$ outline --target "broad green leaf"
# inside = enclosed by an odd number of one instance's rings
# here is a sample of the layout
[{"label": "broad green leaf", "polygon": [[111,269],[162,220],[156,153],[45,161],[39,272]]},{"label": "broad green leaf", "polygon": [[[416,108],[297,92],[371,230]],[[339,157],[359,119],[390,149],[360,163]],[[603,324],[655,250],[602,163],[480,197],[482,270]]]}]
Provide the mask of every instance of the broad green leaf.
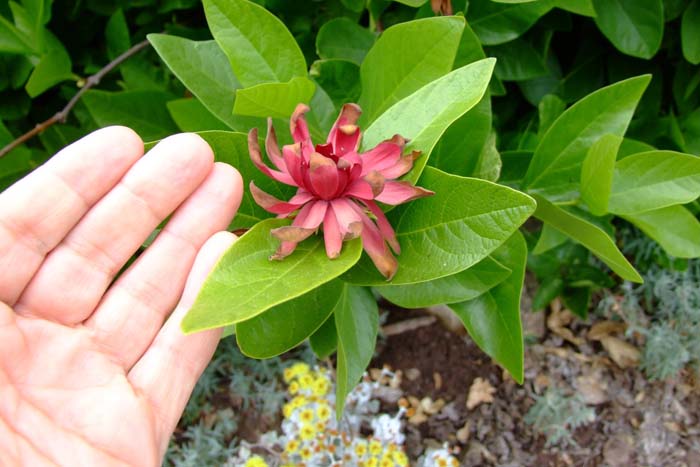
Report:
[{"label": "broad green leaf", "polygon": [[517,81],[526,80],[549,74],[549,72],[544,63],[544,59],[531,43],[523,39],[519,38],[512,41],[500,45],[487,48],[486,52],[497,59],[496,67],[494,71],[496,76],[503,81]]},{"label": "broad green leaf", "polygon": [[334,105],[339,109],[345,103],[358,101],[361,91],[359,66],[352,62],[344,60],[331,59],[329,60],[319,60],[313,63],[310,70],[310,75],[324,90],[332,100]]},{"label": "broad green leaf", "polygon": [[473,340],[479,347],[507,370],[517,382],[523,383],[523,358],[524,350],[520,312],[520,301],[527,257],[527,248],[523,235],[516,231],[501,247],[494,252],[494,258],[513,271],[507,279],[489,291],[472,300],[450,305],[464,324]]},{"label": "broad green leaf", "polygon": [[171,98],[171,94],[153,91],[133,91],[113,92],[90,90],[83,95],[82,100],[90,115],[99,126],[124,125],[133,129],[146,141],[156,140],[177,132],[177,127],[167,111],[166,104]]},{"label": "broad green leaf", "polygon": [[511,4],[529,3],[535,1],[539,1],[537,0],[490,0],[496,3]]},{"label": "broad green leaf", "polygon": [[236,168],[240,173],[246,184],[242,201],[237,214],[229,227],[230,231],[242,228],[248,228],[260,221],[272,217],[272,215],[257,205],[250,194],[247,185],[252,181],[260,188],[278,198],[286,200],[293,196],[295,188],[276,182],[260,172],[250,159],[247,142],[247,135],[243,133],[220,131],[205,131],[198,133],[211,147],[214,153],[216,161],[224,162]]},{"label": "broad green leaf", "polygon": [[471,176],[475,174],[482,150],[490,136],[492,123],[491,100],[489,95],[485,94],[479,103],[461,117],[451,124],[440,138],[431,153],[429,161],[431,166],[452,174],[466,176]]},{"label": "broad green leaf", "polygon": [[320,29],[316,38],[316,50],[318,55],[323,59],[335,59],[346,60],[354,63],[359,66],[362,62],[375,41],[375,36],[367,29],[361,26],[348,18],[342,17],[333,19],[324,24]]},{"label": "broad green leaf", "polygon": [[495,182],[499,179],[502,163],[499,152],[496,147],[496,133],[494,131],[487,139],[480,153],[477,166],[473,176],[479,178],[490,181]]},{"label": "broad green leaf", "polygon": [[229,60],[234,73],[244,88],[267,82],[286,82],[295,77],[306,76],[306,63],[303,55],[293,36],[281,20],[261,6],[246,0],[203,0],[204,8],[208,24],[213,36]]},{"label": "broad green leaf", "polygon": [[622,142],[618,151],[617,159],[620,160],[631,155],[642,152],[653,151],[657,149],[655,147],[644,142],[629,138],[625,137]]},{"label": "broad green leaf", "polygon": [[131,42],[128,28],[124,14],[121,8],[118,8],[109,19],[105,28],[105,35],[107,50],[107,54],[110,59],[113,59],[130,48],[131,46]]},{"label": "broad green leaf", "polygon": [[454,62],[453,69],[456,69],[479,60],[486,58],[486,55],[479,39],[472,29],[469,24],[465,24],[465,25]]},{"label": "broad green leaf", "polygon": [[683,13],[681,25],[681,39],[683,56],[691,63],[695,65],[700,64],[700,0],[693,0]]},{"label": "broad green leaf", "polygon": [[499,4],[489,0],[470,0],[467,15],[467,20],[484,45],[495,45],[504,43],[515,39],[525,32],[541,17],[551,10],[554,5],[554,0],[541,0],[534,2],[519,4]]},{"label": "broad green leaf", "polygon": [[217,118],[196,98],[184,98],[167,102],[167,107],[171,116],[181,131],[190,132],[194,132],[214,130],[226,130],[229,128],[224,123]]},{"label": "broad green leaf", "polygon": [[560,295],[565,308],[573,312],[577,316],[584,320],[588,318],[588,309],[590,305],[591,293],[591,287],[565,287]]},{"label": "broad green leaf", "polygon": [[[1,159],[0,168],[0,192],[2,191],[22,176],[34,168],[31,158],[31,151],[23,145],[21,145],[7,154]],[[0,148],[4,147],[15,139],[13,135],[7,129],[0,119]]]},{"label": "broad green leaf", "polygon": [[[397,133],[410,140],[406,150],[419,150],[427,156],[448,127],[478,103],[486,92],[495,61],[494,59],[484,59],[455,70],[425,86],[394,105],[380,116],[367,130],[363,137],[363,148],[368,149]],[[421,157],[415,163],[414,167],[404,179],[415,181],[420,175],[427,161],[427,157]]]},{"label": "broad green leaf", "polygon": [[542,138],[536,149],[524,181],[525,186],[546,196],[571,198],[571,193],[577,190],[580,178],[581,165],[591,145],[605,134],[624,135],[636,106],[651,78],[649,74],[625,80],[603,88],[587,96],[566,110],[552,125]]},{"label": "broad green leaf", "polygon": [[54,0],[22,0],[22,4],[28,16],[33,37],[41,43],[42,36],[45,31],[44,25],[47,24],[51,17],[51,5]]},{"label": "broad green leaf", "polygon": [[395,0],[399,3],[401,3],[412,7],[416,7],[416,8],[421,6],[427,2],[427,0]]},{"label": "broad green leaf", "polygon": [[595,11],[593,5],[592,0],[556,0],[554,5],[558,8],[569,11],[576,14],[584,16],[593,17],[595,16]]},{"label": "broad green leaf", "polygon": [[335,318],[332,313],[325,322],[309,338],[309,343],[316,356],[320,359],[324,359],[330,356],[336,351],[338,342],[338,335],[335,324]]},{"label": "broad green leaf", "polygon": [[489,256],[468,269],[453,275],[430,281],[406,285],[395,285],[379,286],[375,289],[385,298],[395,304],[405,308],[422,308],[442,304],[450,304],[473,299],[489,290],[503,281],[510,276],[511,270]]},{"label": "broad green leaf", "polygon": [[566,103],[557,96],[553,94],[546,94],[537,105],[538,109],[539,122],[538,129],[538,139],[542,138],[546,132],[556,120],[566,109]]},{"label": "broad green leaf", "polygon": [[581,198],[587,205],[591,213],[598,216],[602,216],[608,212],[608,205],[612,187],[617,153],[622,142],[621,136],[607,134],[603,136],[591,146],[582,165],[581,176]]},{"label": "broad green leaf", "polygon": [[553,227],[549,224],[545,223],[542,227],[538,240],[532,252],[535,255],[542,254],[563,244],[568,240],[568,236]]},{"label": "broad green leaf", "polygon": [[531,162],[533,154],[531,151],[522,151],[517,150],[513,151],[504,151],[500,153],[502,165],[499,181],[500,183],[517,186],[524,177]]},{"label": "broad green leaf", "polygon": [[664,26],[664,12],[662,0],[592,0],[595,11],[595,21],[598,27],[617,49],[628,55],[646,59],[653,57],[660,48]]},{"label": "broad green leaf", "polygon": [[587,248],[620,276],[626,280],[639,283],[643,282],[642,278],[617,247],[614,240],[602,229],[586,220],[574,215],[551,203],[543,197],[535,195],[537,206],[534,216],[570,237]]},{"label": "broad green leaf", "polygon": [[370,362],[374,352],[378,328],[378,310],[376,301],[370,291],[365,288],[344,285],[342,294],[333,312],[337,334],[336,402],[336,413],[338,420],[342,416],[347,396],[360,380]]},{"label": "broad green leaf", "polygon": [[667,253],[678,258],[695,258],[700,257],[700,222],[686,207],[675,205],[656,210],[621,216],[625,219],[637,226],[648,236],[660,244]]},{"label": "broad green leaf", "polygon": [[448,16],[422,19],[399,24],[389,28],[383,33],[368,53],[361,65],[362,94],[359,103],[364,112],[361,122],[361,126],[371,123],[392,105],[450,71],[455,57],[465,22],[463,17]]},{"label": "broad green leaf", "polygon": [[47,46],[45,54],[40,58],[26,84],[25,89],[30,97],[36,97],[54,85],[66,80],[72,79],[72,65],[70,57],[64,46],[60,42],[54,35],[47,31],[45,38]]},{"label": "broad green leaf", "polygon": [[0,52],[4,52],[12,54],[33,54],[37,53],[31,39],[28,35],[21,31],[5,18],[4,16],[0,15]]},{"label": "broad green leaf", "polygon": [[317,330],[328,319],[340,297],[344,287],[341,281],[336,280],[320,286],[301,296],[273,307],[251,319],[236,324],[235,332],[238,345],[242,352],[247,356],[260,359],[271,358],[281,354],[299,345]]},{"label": "broad green leaf", "polygon": [[[428,166],[417,184],[433,191],[436,195],[408,203],[390,211],[387,216],[396,231],[402,252],[398,257],[399,268],[391,284],[396,285],[410,284],[432,280],[458,273],[478,263],[506,240],[534,211],[535,203],[528,195],[488,181],[451,175]],[[387,285],[386,281],[366,256],[343,278],[349,282],[364,285]]]},{"label": "broad green leaf", "polygon": [[314,93],[315,85],[312,81],[305,77],[296,77],[285,83],[265,83],[237,90],[233,110],[234,114],[257,117],[270,117],[289,118],[299,103],[309,103]]},{"label": "broad green leaf", "polygon": [[669,151],[650,151],[629,156],[617,162],[612,187],[609,204],[609,211],[617,215],[630,214],[660,209],[676,204],[684,204],[695,200],[700,194],[700,157]]},{"label": "broad green leaf", "polygon": [[532,300],[532,311],[541,311],[548,307],[552,301],[562,293],[564,289],[564,280],[560,277],[549,277],[541,282]]},{"label": "broad green leaf", "polygon": [[182,324],[183,331],[188,333],[215,328],[248,320],[275,306],[300,296],[340,275],[357,262],[363,249],[359,239],[345,242],[340,256],[332,261],[327,257],[322,237],[315,236],[299,244],[294,253],[281,261],[273,261],[269,259],[280,243],[269,234],[271,229],[288,224],[288,220],[268,219],[257,224],[241,237],[225,252],[207,278],[192,307],[184,318]]},{"label": "broad green leaf", "polygon": [[341,3],[347,8],[352,11],[357,12],[362,12],[364,9],[367,2],[367,0],[341,0]]},{"label": "broad green leaf", "polygon": [[686,151],[694,154],[700,157],[700,106],[697,109],[683,119],[681,126],[681,130],[686,143],[685,146]]},{"label": "broad green leaf", "polygon": [[215,41],[204,41],[198,42],[174,36],[159,34],[149,34],[148,39],[161,58],[180,81],[219,119],[233,129],[246,130],[232,114],[236,89],[241,87],[231,69],[224,54]]},{"label": "broad green leaf", "polygon": [[84,128],[80,128],[66,124],[57,124],[49,127],[39,134],[39,137],[47,152],[54,154],[70,144],[71,144],[87,134],[88,130]]}]

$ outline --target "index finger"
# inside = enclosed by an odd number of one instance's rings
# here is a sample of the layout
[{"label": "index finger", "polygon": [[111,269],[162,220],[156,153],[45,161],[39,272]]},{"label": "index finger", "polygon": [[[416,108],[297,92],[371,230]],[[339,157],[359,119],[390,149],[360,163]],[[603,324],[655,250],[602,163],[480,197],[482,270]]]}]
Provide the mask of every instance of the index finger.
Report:
[{"label": "index finger", "polygon": [[143,142],[135,132],[125,127],[114,126],[95,131],[60,151],[45,164],[0,194],[0,301],[13,305],[49,252],[63,239],[92,205],[113,188],[126,172],[143,154]]}]

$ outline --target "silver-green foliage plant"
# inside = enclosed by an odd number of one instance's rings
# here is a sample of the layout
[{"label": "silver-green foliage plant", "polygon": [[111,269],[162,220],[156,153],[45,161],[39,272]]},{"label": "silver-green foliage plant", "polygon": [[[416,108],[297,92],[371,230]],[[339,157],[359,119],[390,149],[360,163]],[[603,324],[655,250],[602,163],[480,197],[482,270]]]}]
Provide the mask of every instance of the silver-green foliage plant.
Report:
[{"label": "silver-green foliage plant", "polygon": [[536,401],[524,417],[525,422],[532,425],[534,429],[547,437],[546,446],[552,446],[559,445],[564,447],[571,444],[577,445],[571,434],[579,427],[595,421],[595,410],[587,406],[579,394],[567,396],[562,389],[555,387],[550,387],[542,396],[536,396]]}]

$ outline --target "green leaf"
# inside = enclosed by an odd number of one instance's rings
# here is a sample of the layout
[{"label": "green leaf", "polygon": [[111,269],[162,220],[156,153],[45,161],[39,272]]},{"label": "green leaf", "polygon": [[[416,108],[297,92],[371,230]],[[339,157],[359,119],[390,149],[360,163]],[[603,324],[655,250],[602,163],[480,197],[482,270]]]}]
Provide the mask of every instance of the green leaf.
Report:
[{"label": "green leaf", "polygon": [[247,130],[246,125],[241,125],[240,120],[232,115],[235,95],[236,90],[241,87],[227,62],[226,57],[215,41],[204,41],[198,42],[174,36],[159,34],[149,34],[148,39],[161,58],[175,75],[202,103],[209,110],[220,120],[232,128],[243,131]]},{"label": "green leaf", "polygon": [[669,151],[650,151],[629,156],[617,162],[612,187],[609,204],[609,211],[615,214],[631,214],[659,209],[676,204],[684,204],[695,200],[700,194],[700,157]]},{"label": "green leaf", "polygon": [[[399,268],[391,283],[397,285],[418,283],[451,275],[467,269],[482,260],[507,239],[534,211],[535,203],[529,196],[515,190],[487,181],[451,175],[427,166],[418,184],[433,191],[436,195],[408,203],[390,211],[387,217],[396,230],[402,253],[398,256]],[[370,260],[366,256],[343,278],[349,282],[366,285],[386,285],[386,281],[378,272]]]},{"label": "green leaf", "polygon": [[595,17],[595,9],[594,11],[592,0],[556,0],[555,3],[556,7],[579,15],[591,17]]},{"label": "green leaf", "polygon": [[458,48],[453,67],[455,69],[482,59],[486,58],[486,55],[482,47],[479,39],[472,29],[469,24],[465,24]]},{"label": "green leaf", "polygon": [[[22,176],[34,168],[31,158],[31,151],[23,145],[21,145],[10,152],[2,158],[2,163],[0,163],[0,192],[13,183]],[[4,147],[15,139],[13,135],[7,129],[0,119],[0,148]]]},{"label": "green leaf", "polygon": [[156,140],[177,132],[177,127],[171,118],[165,104],[171,99],[171,95],[166,93],[153,91],[135,91],[113,92],[90,90],[83,95],[82,100],[91,116],[99,126],[120,125],[128,126],[136,131],[144,141]]},{"label": "green leaf", "polygon": [[620,160],[633,154],[642,152],[646,152],[656,150],[654,146],[648,144],[634,139],[625,137],[622,142],[618,151],[617,159]]},{"label": "green leaf", "polygon": [[339,108],[344,104],[350,102],[357,102],[361,93],[360,78],[360,69],[356,64],[345,60],[329,59],[331,60],[319,60],[313,63],[310,71],[310,75],[326,92],[332,100],[334,105]]},{"label": "green leaf", "polygon": [[39,134],[39,137],[47,152],[51,154],[54,154],[86,135],[88,131],[86,129],[64,124],[57,124],[49,127]]},{"label": "green leaf", "polygon": [[489,47],[487,50],[488,55],[497,58],[497,63],[495,69],[495,73],[498,78],[504,81],[517,81],[526,80],[549,74],[549,72],[544,63],[544,59],[536,49],[527,41],[520,38],[498,46]]},{"label": "green leaf", "polygon": [[118,8],[109,19],[105,28],[105,34],[107,50],[107,55],[112,60],[131,47],[131,42],[128,28],[124,14],[121,8]]},{"label": "green leaf", "polygon": [[487,0],[470,0],[467,18],[472,28],[484,45],[495,45],[504,43],[515,39],[525,32],[541,17],[551,10],[554,5],[553,0],[542,0],[521,4],[500,4]]},{"label": "green leaf", "polygon": [[635,225],[651,238],[660,244],[667,253],[678,258],[695,258],[700,257],[700,222],[686,207],[675,205],[652,211],[621,216]]},{"label": "green leaf", "polygon": [[475,177],[490,181],[495,182],[499,179],[502,163],[499,152],[496,147],[496,133],[492,132],[482,148],[474,175]]},{"label": "green leaf", "polygon": [[542,254],[561,245],[567,241],[569,237],[564,234],[550,225],[545,223],[542,227],[538,240],[532,252],[535,255]]},{"label": "green leaf", "polygon": [[224,123],[217,118],[196,98],[184,98],[167,102],[167,108],[171,116],[181,131],[190,132],[195,132],[213,130],[226,130],[229,128]]},{"label": "green leaf", "polygon": [[[292,187],[278,183],[260,172],[250,159],[247,142],[247,135],[242,133],[223,131],[205,131],[198,133],[210,146],[214,153],[216,161],[224,162],[236,168],[246,183],[253,181],[259,188],[280,199],[290,199],[296,190]],[[246,189],[237,214],[228,229],[233,230],[250,227],[262,220],[270,218],[272,215],[260,207],[253,199],[248,189]]]},{"label": "green leaf", "polygon": [[[427,85],[394,105],[380,116],[366,131],[363,137],[363,147],[367,149],[373,147],[383,140],[390,138],[397,133],[410,140],[406,150],[419,150],[427,156],[448,127],[478,103],[486,92],[495,61],[494,59],[484,59],[453,71]],[[420,175],[427,161],[427,157],[421,157],[415,162],[414,167],[405,178],[414,182]]]},{"label": "green leaf", "polygon": [[362,62],[375,41],[375,36],[367,29],[361,26],[348,18],[342,17],[333,19],[324,24],[320,29],[316,38],[316,49],[318,56],[324,59],[336,59],[349,61],[354,63],[359,66]]},{"label": "green leaf", "polygon": [[234,114],[258,117],[270,117],[289,118],[299,103],[309,104],[314,93],[315,85],[312,81],[305,77],[296,77],[285,83],[265,83],[242,89],[237,90],[233,110]]},{"label": "green leaf", "polygon": [[479,103],[449,126],[436,144],[430,155],[430,165],[448,173],[465,176],[471,176],[475,174],[482,150],[490,136],[492,123],[491,100],[490,96],[486,93]]},{"label": "green leaf", "polygon": [[616,159],[622,140],[620,136],[608,134],[603,136],[591,146],[582,165],[581,176],[581,198],[588,206],[591,213],[598,216],[602,216],[608,212],[608,205],[612,187]]},{"label": "green leaf", "polygon": [[65,48],[55,36],[47,31],[45,38],[46,38],[47,50],[36,65],[25,86],[25,89],[30,97],[36,97],[56,84],[65,80],[72,79],[72,65],[70,57]]},{"label": "green leaf", "polygon": [[691,63],[695,65],[700,64],[700,0],[693,0],[683,13],[681,25],[681,39],[683,56]]},{"label": "green leaf", "polygon": [[294,348],[319,329],[322,324],[328,319],[340,297],[342,291],[344,287],[341,281],[336,280],[320,286],[301,296],[273,307],[251,319],[236,324],[236,338],[240,349],[247,356],[260,359],[271,358]]},{"label": "green leaf", "polygon": [[51,5],[53,0],[22,0],[22,4],[30,20],[30,28],[32,32],[32,35],[39,44],[44,37],[42,37],[45,30],[44,25],[48,23],[51,17]]},{"label": "green leaf", "polygon": [[523,358],[524,350],[520,312],[520,300],[527,256],[527,248],[523,235],[516,231],[501,247],[494,252],[494,258],[513,271],[511,275],[503,282],[475,299],[449,306],[461,319],[475,343],[509,372],[517,382],[523,383]]},{"label": "green leaf", "polygon": [[534,216],[565,234],[588,249],[625,280],[640,283],[644,280],[618,249],[613,239],[599,227],[579,217],[574,215],[551,203],[543,197],[535,195],[537,206]]},{"label": "green leaf", "polygon": [[316,332],[309,337],[309,342],[312,349],[319,359],[324,359],[330,356],[336,351],[338,343],[338,334],[335,325],[335,318],[332,313]]},{"label": "green leaf", "polygon": [[281,20],[261,6],[246,0],[203,0],[204,8],[208,24],[213,36],[229,59],[232,68],[236,77],[245,88],[267,82],[286,82],[295,77],[306,76],[307,72],[305,59],[294,38]]},{"label": "green leaf", "polygon": [[374,352],[378,327],[378,310],[376,301],[368,289],[364,288],[345,285],[340,298],[333,312],[337,334],[336,403],[336,413],[339,420],[342,415],[347,396],[360,380],[370,362]]},{"label": "green leaf", "polygon": [[591,145],[606,133],[622,136],[625,132],[634,112],[636,106],[651,78],[649,74],[625,80],[603,88],[587,96],[566,110],[552,125],[538,144],[523,184],[529,189],[551,197],[572,197],[571,192],[578,188],[581,165]]},{"label": "green leaf", "polygon": [[345,242],[340,256],[332,261],[327,257],[322,238],[315,236],[299,244],[294,253],[281,261],[271,261],[269,257],[280,243],[270,235],[270,230],[289,223],[283,220],[269,219],[255,225],[226,251],[207,278],[194,303],[182,322],[182,330],[187,333],[215,328],[248,320],[275,306],[302,295],[340,275],[356,263],[360,256],[362,247],[359,239]]},{"label": "green leaf", "polygon": [[563,304],[566,308],[570,310],[579,317],[584,320],[588,318],[588,309],[590,305],[591,293],[591,289],[588,287],[577,288],[571,287],[565,287],[561,296]]},{"label": "green leaf", "polygon": [[564,291],[564,280],[560,277],[549,277],[541,283],[536,292],[532,302],[532,311],[539,311],[543,310],[558,296]]},{"label": "green leaf", "polygon": [[538,139],[542,138],[546,132],[556,120],[566,110],[566,103],[557,96],[553,94],[546,94],[540,101],[537,106],[538,108],[539,124],[538,129]]},{"label": "green leaf", "polygon": [[503,184],[518,186],[520,182],[524,177],[532,159],[533,152],[529,151],[504,151],[500,153],[502,164],[501,173],[498,181]]},{"label": "green leaf", "polygon": [[450,304],[473,299],[489,290],[503,281],[511,275],[511,270],[491,257],[486,257],[472,267],[456,274],[438,279],[414,284],[378,286],[376,290],[385,298],[395,304],[405,308],[422,308],[442,304]]},{"label": "green leaf", "polygon": [[359,103],[364,112],[361,122],[362,127],[373,121],[392,105],[449,72],[452,66],[465,22],[463,17],[448,16],[422,19],[399,24],[386,29],[370,50],[361,65],[362,94]]},{"label": "green leaf", "polygon": [[35,54],[36,52],[31,38],[8,21],[4,16],[0,15],[0,52],[3,52],[13,54]]},{"label": "green leaf", "polygon": [[646,0],[642,2],[635,0],[592,0],[596,15],[594,19],[598,27],[619,51],[631,56],[648,59],[654,56],[661,46],[664,26],[664,12],[662,0]]}]

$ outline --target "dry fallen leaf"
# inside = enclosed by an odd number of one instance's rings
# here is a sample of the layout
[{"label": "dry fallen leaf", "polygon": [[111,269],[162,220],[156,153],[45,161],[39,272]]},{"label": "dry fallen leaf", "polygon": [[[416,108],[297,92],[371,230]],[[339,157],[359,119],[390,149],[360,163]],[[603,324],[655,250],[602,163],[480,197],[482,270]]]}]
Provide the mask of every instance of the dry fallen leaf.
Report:
[{"label": "dry fallen leaf", "polygon": [[480,377],[477,377],[472,384],[469,390],[466,406],[470,411],[482,403],[489,403],[493,402],[493,395],[497,390],[486,380]]},{"label": "dry fallen leaf", "polygon": [[431,325],[436,322],[436,318],[432,316],[423,316],[421,317],[413,318],[396,322],[382,327],[382,333],[386,336],[391,336],[400,334]]},{"label": "dry fallen leaf", "polygon": [[598,405],[607,402],[609,399],[607,389],[607,385],[601,378],[599,372],[593,372],[576,377],[575,386],[578,392],[586,403],[592,405]]},{"label": "dry fallen leaf", "polygon": [[596,323],[590,328],[587,334],[587,338],[590,340],[600,340],[605,337],[619,334],[623,333],[626,329],[626,324],[621,322],[617,322],[608,320],[604,320]]},{"label": "dry fallen leaf", "polygon": [[607,336],[602,338],[600,341],[603,347],[618,366],[622,368],[630,368],[638,365],[640,357],[640,352],[637,348],[623,340],[616,337]]},{"label": "dry fallen leaf", "polygon": [[469,439],[471,428],[471,424],[469,420],[467,420],[463,426],[463,427],[458,430],[456,436],[457,440],[462,444],[466,444]]},{"label": "dry fallen leaf", "polygon": [[568,310],[562,309],[559,300],[555,299],[551,305],[551,312],[548,316],[546,322],[547,326],[550,330],[564,339],[577,346],[581,346],[584,342],[582,338],[576,337],[570,329],[565,326],[569,325],[573,320],[575,316]]}]

